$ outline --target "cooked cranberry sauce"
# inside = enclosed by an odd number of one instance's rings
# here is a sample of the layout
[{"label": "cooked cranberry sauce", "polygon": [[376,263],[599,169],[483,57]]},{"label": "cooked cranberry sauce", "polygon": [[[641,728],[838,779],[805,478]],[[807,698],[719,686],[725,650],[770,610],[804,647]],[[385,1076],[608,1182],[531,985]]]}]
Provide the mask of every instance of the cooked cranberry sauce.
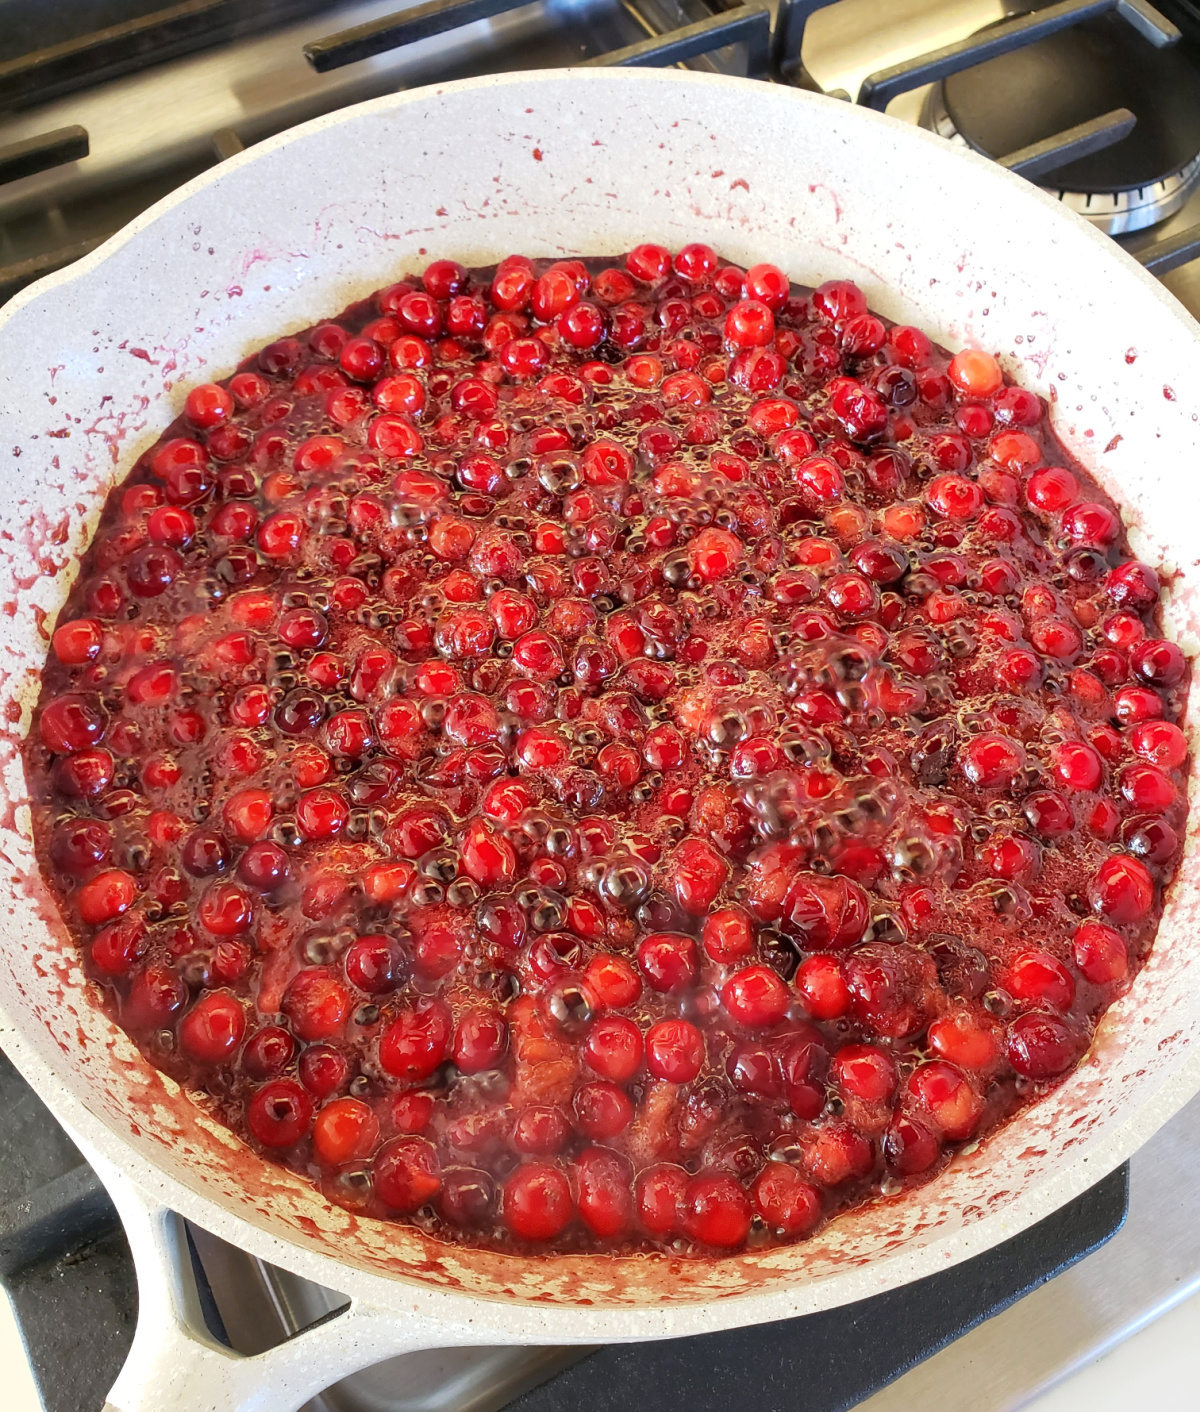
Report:
[{"label": "cooked cranberry sauce", "polygon": [[847,281],[802,292],[769,263],[741,272],[698,243],[675,254],[643,244],[622,260],[507,261],[479,273],[442,259],[328,322],[271,344],[225,382],[193,388],[182,417],[113,494],[56,632],[28,757],[43,864],[101,996],[146,1055],[262,1154],[310,1177],[334,1203],[496,1249],[706,1252],[795,1240],[843,1209],[921,1181],[1071,1070],[1150,948],[1182,832],[1187,741],[1177,726],[1188,667],[1154,626],[1159,577],[1127,556],[1117,510],[1056,443],[1038,396],[1007,383],[988,352],[945,353],[914,327],[888,326]]}]

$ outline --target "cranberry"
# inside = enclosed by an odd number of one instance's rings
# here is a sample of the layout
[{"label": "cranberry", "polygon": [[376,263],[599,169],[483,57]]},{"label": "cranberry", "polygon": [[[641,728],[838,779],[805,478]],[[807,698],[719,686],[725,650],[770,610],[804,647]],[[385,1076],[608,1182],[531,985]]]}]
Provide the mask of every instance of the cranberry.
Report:
[{"label": "cranberry", "polygon": [[437,1193],[441,1184],[440,1164],[435,1148],[426,1140],[419,1137],[407,1136],[393,1139],[380,1148],[373,1161],[372,1171],[375,1194],[384,1205],[397,1212],[412,1212],[427,1204]]},{"label": "cranberry", "polygon": [[869,912],[867,895],[861,886],[845,877],[825,877],[815,874],[799,874],[786,893],[784,925],[810,949],[839,949],[860,940],[866,928]]},{"label": "cranberry", "polygon": [[295,1050],[295,1041],[287,1031],[277,1026],[267,1026],[253,1034],[247,1041],[242,1053],[242,1067],[251,1078],[259,1080],[273,1077],[283,1071],[292,1060]]},{"label": "cranberry", "polygon": [[281,1009],[288,1017],[297,1036],[306,1041],[324,1040],[341,1033],[350,1011],[350,998],[348,992],[330,972],[321,967],[300,971],[292,980],[285,991],[281,1003]]},{"label": "cranberry", "polygon": [[908,1080],[908,1089],[913,1098],[924,1107],[937,1131],[950,1140],[964,1140],[974,1132],[982,1114],[983,1104],[966,1078],[953,1064],[940,1060],[933,1060],[919,1067]]},{"label": "cranberry", "polygon": [[600,1081],[583,1084],[575,1093],[574,1110],[578,1129],[588,1137],[598,1141],[610,1140],[627,1127],[633,1117],[633,1103],[623,1089],[611,1082]]},{"label": "cranberry", "polygon": [[226,992],[216,991],[202,996],[179,1024],[179,1045],[184,1055],[197,1063],[207,1065],[217,1064],[231,1055],[241,1043],[246,1025],[244,1010],[236,998]]},{"label": "cranberry", "polygon": [[377,1144],[379,1136],[379,1121],[372,1109],[359,1099],[341,1098],[325,1105],[318,1114],[313,1125],[313,1149],[318,1161],[324,1166],[335,1167],[353,1160],[368,1157]]},{"label": "cranberry", "polygon": [[558,1169],[542,1163],[530,1163],[518,1168],[505,1184],[502,1195],[502,1213],[506,1226],[519,1239],[530,1241],[546,1241],[559,1233],[574,1216],[574,1203],[566,1177]]},{"label": "cranberry", "polygon": [[694,941],[688,935],[673,933],[654,933],[644,939],[638,949],[638,964],[648,983],[657,991],[675,991],[694,984],[698,974],[698,957]]},{"label": "cranberry", "polygon": [[979,350],[965,350],[952,357],[948,371],[949,379],[959,391],[974,398],[983,399],[991,398],[1001,391],[1004,380],[999,365],[991,355]]},{"label": "cranberry", "polygon": [[103,737],[108,724],[108,716],[96,698],[82,693],[67,693],[53,698],[43,707],[39,723],[41,739],[49,750],[62,754],[78,751],[97,744]]},{"label": "cranberry", "polygon": [[348,1060],[342,1052],[329,1044],[310,1044],[301,1055],[298,1066],[299,1077],[307,1090],[319,1098],[326,1098],[344,1088],[349,1079],[350,1067]]},{"label": "cranberry", "polygon": [[256,1092],[246,1109],[246,1122],[253,1137],[264,1146],[275,1148],[292,1147],[307,1134],[312,1120],[312,1100],[298,1083],[285,1079],[268,1083]]},{"label": "cranberry", "polygon": [[887,1054],[881,1050],[868,1045],[846,1045],[839,1050],[832,1061],[832,1075],[844,1090],[867,1102],[881,1102],[891,1097],[897,1083],[896,1065]]},{"label": "cranberry", "polygon": [[465,1012],[460,1016],[452,1044],[452,1053],[455,1063],[461,1072],[469,1074],[495,1068],[506,1050],[508,1042],[507,1026],[500,1015],[489,1009],[477,1008]]},{"label": "cranberry", "polygon": [[969,743],[961,757],[961,768],[968,781],[980,789],[1005,788],[1011,784],[1024,763],[1023,753],[1018,745],[1004,736],[985,734],[977,737]]},{"label": "cranberry", "polygon": [[682,1225],[687,1236],[701,1243],[719,1248],[731,1248],[742,1244],[749,1230],[752,1216],[751,1203],[743,1187],[731,1176],[708,1175],[694,1178],[687,1184],[682,1203]]},{"label": "cranberry", "polygon": [[851,999],[838,959],[826,956],[812,956],[800,966],[795,978],[795,984],[808,1012],[815,1019],[822,1020],[837,1019],[850,1009]]},{"label": "cranberry", "polygon": [[1056,1077],[1072,1065],[1078,1055],[1079,1045],[1067,1022],[1050,1015],[1030,1013],[1019,1017],[1009,1025],[1006,1036],[1006,1047],[1009,1061],[1019,1074],[1032,1079],[1041,1080]]},{"label": "cranberry", "polygon": [[1136,859],[1118,855],[1105,860],[1094,875],[1089,888],[1089,896],[1094,910],[1109,921],[1121,925],[1140,920],[1150,909],[1154,900],[1154,884],[1144,864]]},{"label": "cranberry", "polygon": [[1054,771],[1062,785],[1069,789],[1079,791],[1096,790],[1102,778],[1102,762],[1096,751],[1088,745],[1076,742],[1069,742],[1056,748],[1054,755]]},{"label": "cranberry", "polygon": [[653,1076],[677,1084],[687,1083],[696,1077],[704,1063],[705,1051],[703,1038],[695,1026],[684,1020],[663,1020],[652,1026],[645,1036],[646,1067]]},{"label": "cranberry", "polygon": [[992,1069],[999,1054],[999,1045],[990,1028],[970,1013],[961,1012],[940,1017],[929,1028],[929,1048],[940,1057],[965,1070],[979,1071]]},{"label": "cranberry", "polygon": [[384,1070],[394,1077],[410,1080],[426,1079],[441,1064],[448,1051],[452,1026],[451,1014],[447,1006],[439,1000],[421,1000],[413,1007],[399,1011],[383,1033],[379,1045],[379,1061]]},{"label": "cranberry", "polygon": [[819,1222],[822,1212],[820,1192],[804,1180],[795,1168],[783,1162],[769,1162],[754,1181],[751,1194],[755,1208],[769,1226],[785,1235],[792,1237],[809,1234]]},{"label": "cranberry", "polygon": [[1137,676],[1150,685],[1159,687],[1176,685],[1182,680],[1186,670],[1186,663],[1182,653],[1176,644],[1160,639],[1147,639],[1134,647],[1130,654],[1130,665]]},{"label": "cranberry", "polygon": [[602,1077],[621,1084],[632,1078],[641,1066],[643,1049],[642,1033],[632,1021],[616,1016],[603,1016],[595,1021],[588,1032],[584,1053],[593,1070]]},{"label": "cranberry", "polygon": [[576,1171],[579,1217],[595,1236],[605,1239],[612,1239],[625,1233],[631,1225],[633,1217],[632,1172],[628,1160],[609,1149],[594,1146],[584,1149],[577,1160]]},{"label": "cranberry", "polygon": [[186,1002],[187,988],[183,980],[173,969],[161,964],[151,964],[136,974],[121,1007],[122,1022],[131,1030],[148,1030],[159,1029],[167,1025]]},{"label": "cranberry", "polygon": [[94,875],[74,893],[76,907],[82,921],[89,926],[97,926],[110,921],[127,911],[136,897],[136,881],[130,874],[120,869],[110,869]]},{"label": "cranberry", "polygon": [[444,1170],[438,1200],[439,1208],[444,1218],[459,1228],[480,1227],[487,1223],[493,1214],[496,1197],[494,1181],[487,1172],[475,1168],[461,1167]]},{"label": "cranberry", "polygon": [[246,849],[238,865],[238,875],[241,880],[256,890],[263,893],[273,892],[289,879],[290,867],[286,854],[275,844],[264,842],[256,842]]},{"label": "cranberry", "polygon": [[777,1023],[786,1013],[788,1006],[788,990],[776,974],[768,966],[756,965],[741,970],[728,980],[722,990],[722,1002],[727,1013],[737,1022],[750,1028],[763,1028]]},{"label": "cranberry", "polygon": [[884,1144],[886,1159],[892,1168],[903,1175],[913,1175],[929,1170],[940,1154],[940,1142],[926,1126],[906,1116],[897,1116],[888,1128]]},{"label": "cranberry", "polygon": [[1041,1002],[1061,1010],[1067,1010],[1073,1001],[1075,992],[1074,980],[1064,966],[1055,958],[1044,951],[1030,950],[1017,956],[1003,976],[1004,985],[1016,1000],[1035,1003]]},{"label": "cranberry", "polygon": [[389,993],[399,985],[403,977],[403,959],[396,943],[389,937],[382,935],[369,935],[357,938],[346,951],[344,959],[345,974],[350,983],[371,995]]}]

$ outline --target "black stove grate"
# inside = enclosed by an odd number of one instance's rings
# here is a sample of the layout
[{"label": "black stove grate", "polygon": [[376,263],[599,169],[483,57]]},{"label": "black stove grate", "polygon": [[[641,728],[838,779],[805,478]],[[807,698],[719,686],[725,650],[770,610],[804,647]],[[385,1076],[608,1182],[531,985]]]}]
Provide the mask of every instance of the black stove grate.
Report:
[{"label": "black stove grate", "polygon": [[[699,1337],[600,1349],[509,1404],[512,1412],[625,1412],[629,1406],[659,1412],[685,1404],[697,1412],[774,1412],[783,1405],[798,1412],[844,1412],[925,1358],[1099,1247],[1121,1227],[1127,1206],[1127,1167],[1021,1235],[946,1272],[857,1304],[793,1320]],[[136,1318],[137,1295],[131,1257],[110,1200],[78,1152],[6,1058],[0,1057],[0,1282],[8,1291],[46,1412],[99,1412],[129,1348]],[[196,1247],[212,1240],[202,1236],[191,1249],[209,1330],[222,1338],[221,1301],[207,1286]],[[328,1407],[341,1406],[336,1391],[328,1397]]]},{"label": "black stove grate", "polygon": [[[778,0],[773,14],[764,0],[728,5],[726,0],[621,0],[606,14],[585,19],[575,0],[430,0],[424,4],[309,40],[302,48],[312,70],[323,75],[384,55],[407,66],[407,47],[461,30],[480,20],[542,11],[547,34],[476,54],[471,46],[446,69],[442,59],[419,71],[418,82],[439,81],[475,72],[570,63],[653,66],[685,64],[820,90],[800,58],[808,19],[837,0]],[[148,0],[81,0],[70,8],[80,32],[48,31],[59,42],[22,52],[34,0],[12,0],[16,56],[0,60],[0,109],[12,112],[204,49],[227,47],[279,29],[281,43],[299,19],[333,21],[347,9],[331,0],[191,0],[166,8],[148,8]],[[202,153],[184,143],[173,166],[164,147],[156,177],[130,174],[129,185],[95,203],[89,185],[89,135],[83,126],[59,127],[0,147],[0,197],[18,189],[7,184],[56,167],[79,174],[82,207],[61,204],[72,177],[32,216],[19,199],[0,223],[0,300],[88,253],[142,208],[210,163],[296,120],[290,109],[251,135],[226,129],[207,135]],[[1159,47],[1178,44],[1180,30],[1145,0],[1061,0],[991,27],[958,43],[866,77],[857,101],[878,108],[917,86],[971,69],[990,57],[1008,54],[1101,15],[1110,15]],[[994,154],[1013,170],[1038,180],[1066,164],[1136,136],[1136,115],[1119,106],[1008,153]],[[378,90],[363,68],[368,91],[322,97],[316,91],[305,94],[308,116]],[[1144,250],[1147,262],[1185,263],[1200,244],[1200,229],[1194,242],[1174,240],[1169,251]],[[1176,0],[1171,9],[1183,22],[1192,5]]]}]

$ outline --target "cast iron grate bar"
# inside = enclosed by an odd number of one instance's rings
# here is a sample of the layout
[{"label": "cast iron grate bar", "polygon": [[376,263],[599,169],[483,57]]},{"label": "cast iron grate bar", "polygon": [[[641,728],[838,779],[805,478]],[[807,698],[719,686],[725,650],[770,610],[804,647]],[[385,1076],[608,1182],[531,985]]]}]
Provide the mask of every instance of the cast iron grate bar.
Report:
[{"label": "cast iron grate bar", "polygon": [[27,259],[0,266],[0,305],[21,289],[46,275],[53,273],[90,253],[107,239],[106,235],[49,250]]},{"label": "cast iron grate bar", "polygon": [[769,72],[770,58],[771,17],[768,5],[759,0],[725,13],[584,61],[579,67],[625,66],[666,67],[738,43],[747,44],[747,77],[762,78]]},{"label": "cast iron grate bar", "polygon": [[303,52],[313,68],[322,73],[480,20],[491,18],[528,4],[531,0],[430,0],[426,4],[336,33],[305,45]]},{"label": "cast iron grate bar", "polygon": [[882,112],[894,98],[910,90],[944,78],[1030,44],[1105,13],[1115,12],[1140,34],[1158,48],[1176,43],[1181,38],[1179,29],[1144,0],[1065,0],[1058,4],[1004,22],[954,44],[906,62],[875,72],[862,81],[857,102]]},{"label": "cast iron grate bar", "polygon": [[0,109],[19,109],[187,54],[309,16],[326,7],[329,0],[185,0],[178,4],[0,63]]},{"label": "cast iron grate bar", "polygon": [[0,185],[88,156],[89,151],[89,137],[86,129],[78,125],[72,125],[0,147]]},{"label": "cast iron grate bar", "polygon": [[796,86],[818,92],[822,91],[803,64],[801,55],[806,25],[812,15],[840,0],[779,0],[772,37],[773,69]]},{"label": "cast iron grate bar", "polygon": [[1176,234],[1162,238],[1134,253],[1134,257],[1151,274],[1160,277],[1200,257],[1200,225],[1193,225]]},{"label": "cast iron grate bar", "polygon": [[1137,124],[1136,116],[1128,109],[1118,108],[1090,121],[1074,126],[1039,142],[1025,147],[997,160],[1000,165],[1021,176],[1033,179],[1075,160],[1109,147],[1129,134]]}]

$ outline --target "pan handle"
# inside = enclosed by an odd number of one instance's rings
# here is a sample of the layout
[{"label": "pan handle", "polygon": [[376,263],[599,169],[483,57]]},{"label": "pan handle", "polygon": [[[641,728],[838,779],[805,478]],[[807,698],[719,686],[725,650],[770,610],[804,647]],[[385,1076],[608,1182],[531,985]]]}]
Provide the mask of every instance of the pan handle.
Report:
[{"label": "pan handle", "polygon": [[245,1357],[216,1342],[206,1331],[181,1218],[136,1188],[126,1176],[93,1151],[84,1152],[108,1190],[124,1227],[134,1260],[139,1292],[138,1322],[130,1352],[102,1412],[293,1412],[336,1381],[391,1356],[442,1346],[450,1339],[427,1321],[353,1301],[343,1311],[260,1354]]}]

